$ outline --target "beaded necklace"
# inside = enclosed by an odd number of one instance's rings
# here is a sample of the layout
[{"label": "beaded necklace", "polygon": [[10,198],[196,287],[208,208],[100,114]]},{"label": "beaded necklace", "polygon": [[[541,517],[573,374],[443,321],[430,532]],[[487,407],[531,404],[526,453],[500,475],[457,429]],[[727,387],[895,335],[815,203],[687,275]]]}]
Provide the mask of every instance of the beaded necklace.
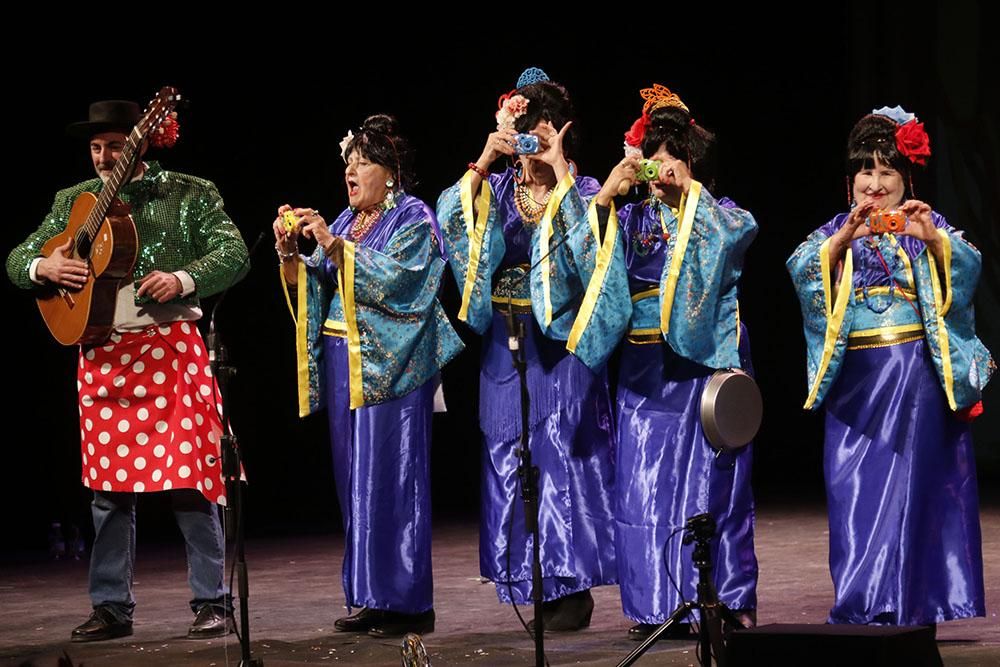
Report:
[{"label": "beaded necklace", "polygon": [[352,241],[359,242],[369,233],[382,216],[383,210],[382,204],[380,203],[357,213],[351,224],[349,231],[349,235]]},{"label": "beaded necklace", "polygon": [[532,195],[530,190],[527,186],[519,184],[515,189],[515,206],[525,225],[530,226],[536,226],[542,218],[547,207],[548,202],[552,195],[553,189],[549,189],[541,202],[536,201]]},{"label": "beaded necklace", "polygon": [[667,229],[666,223],[663,216],[662,208],[657,204],[658,215],[660,224],[660,230],[650,229],[638,229],[631,234],[631,242],[632,248],[636,255],[644,257],[656,249],[661,241],[670,245],[671,235]]}]

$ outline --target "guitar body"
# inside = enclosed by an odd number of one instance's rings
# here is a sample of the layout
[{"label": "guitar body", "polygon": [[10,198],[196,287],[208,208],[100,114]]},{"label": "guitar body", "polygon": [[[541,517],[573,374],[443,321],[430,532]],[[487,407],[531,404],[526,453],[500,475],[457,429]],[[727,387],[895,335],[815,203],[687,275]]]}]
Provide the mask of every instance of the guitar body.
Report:
[{"label": "guitar body", "polygon": [[55,339],[63,345],[88,344],[92,345],[104,342],[111,335],[117,296],[122,282],[131,275],[137,257],[138,241],[136,229],[127,205],[116,199],[109,209],[95,236],[90,249],[77,247],[76,239],[89,239],[86,233],[79,233],[99,199],[93,193],[81,193],[74,202],[66,229],[43,245],[41,254],[46,257],[69,240],[74,240],[69,257],[87,262],[90,269],[85,285],[80,290],[61,287],[50,287],[37,301],[42,317]]}]

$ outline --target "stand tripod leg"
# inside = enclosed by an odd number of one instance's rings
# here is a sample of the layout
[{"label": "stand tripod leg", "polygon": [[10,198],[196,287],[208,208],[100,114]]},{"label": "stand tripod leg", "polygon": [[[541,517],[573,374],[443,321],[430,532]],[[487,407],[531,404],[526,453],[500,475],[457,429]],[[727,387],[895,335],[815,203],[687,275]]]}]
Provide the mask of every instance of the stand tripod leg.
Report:
[{"label": "stand tripod leg", "polygon": [[703,667],[710,667],[715,654],[719,667],[726,667],[727,659],[723,623],[723,619],[737,627],[742,625],[734,614],[720,601],[712,579],[712,562],[709,541],[717,528],[714,520],[708,513],[689,518],[685,524],[685,544],[695,543],[692,560],[699,573],[697,589],[697,602],[685,602],[677,608],[668,620],[654,631],[641,645],[626,656],[617,666],[622,667],[632,664],[662,636],[669,626],[695,610],[699,610],[699,638],[700,662]]},{"label": "stand tripod leg", "polygon": [[643,641],[640,645],[626,656],[622,661],[618,663],[617,667],[624,667],[631,665],[649,649],[670,627],[679,622],[693,611],[698,608],[698,604],[691,602],[685,602],[676,609],[667,620],[651,633],[647,639]]}]

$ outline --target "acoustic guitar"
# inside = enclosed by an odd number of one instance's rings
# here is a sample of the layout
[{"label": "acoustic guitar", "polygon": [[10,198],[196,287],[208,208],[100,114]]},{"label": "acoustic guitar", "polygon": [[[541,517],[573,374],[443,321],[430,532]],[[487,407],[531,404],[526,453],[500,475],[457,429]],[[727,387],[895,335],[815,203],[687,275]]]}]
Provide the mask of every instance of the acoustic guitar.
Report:
[{"label": "acoustic guitar", "polygon": [[106,341],[112,332],[117,295],[123,281],[131,276],[137,255],[138,241],[135,225],[130,215],[130,207],[117,197],[120,187],[131,179],[141,155],[142,144],[176,106],[180,96],[174,87],[163,87],[151,102],[140,120],[128,135],[118,161],[99,194],[83,192],[74,201],[66,229],[45,243],[40,253],[47,258],[57,248],[72,240],[68,257],[86,262],[89,267],[89,274],[83,287],[78,289],[55,286],[45,290],[37,300],[38,307],[47,326],[56,340],[63,345],[95,345]]}]

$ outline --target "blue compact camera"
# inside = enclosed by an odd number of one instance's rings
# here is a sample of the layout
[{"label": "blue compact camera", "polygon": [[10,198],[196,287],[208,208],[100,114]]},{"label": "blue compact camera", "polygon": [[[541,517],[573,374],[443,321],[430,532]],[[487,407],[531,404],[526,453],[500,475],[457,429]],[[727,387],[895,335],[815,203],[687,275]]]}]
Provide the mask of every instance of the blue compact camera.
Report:
[{"label": "blue compact camera", "polygon": [[526,155],[535,154],[539,152],[540,145],[538,136],[530,133],[519,133],[514,136],[515,148],[516,155]]}]

